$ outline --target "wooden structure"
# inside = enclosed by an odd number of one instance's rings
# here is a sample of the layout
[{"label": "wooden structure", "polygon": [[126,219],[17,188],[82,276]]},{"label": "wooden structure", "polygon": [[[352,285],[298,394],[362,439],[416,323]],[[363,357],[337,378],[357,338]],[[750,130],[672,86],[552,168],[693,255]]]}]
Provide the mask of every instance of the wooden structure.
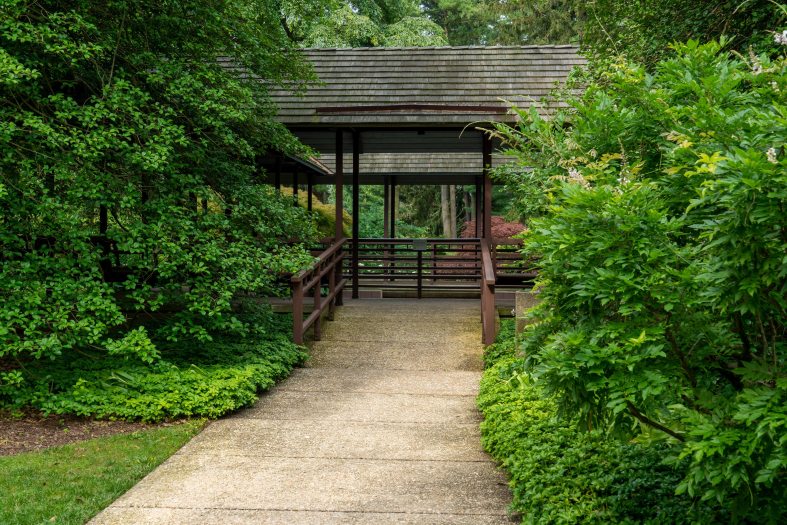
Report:
[{"label": "wooden structure", "polygon": [[[380,183],[385,189],[385,231],[388,247],[381,252],[389,257],[401,240],[396,238],[394,201],[397,185],[469,185],[475,188],[477,226],[476,239],[454,240],[475,247],[472,271],[464,273],[481,292],[485,344],[494,340],[494,295],[496,276],[491,235],[492,180],[488,170],[502,160],[493,152],[496,146],[484,130],[492,122],[512,122],[516,118],[508,110],[510,104],[536,108],[545,116],[555,107],[548,97],[550,91],[565,80],[572,69],[585,63],[574,46],[525,46],[521,47],[478,47],[307,49],[302,52],[313,65],[320,82],[309,87],[302,95],[282,89],[272,92],[272,99],[279,109],[278,117],[301,141],[318,151],[320,156],[307,166],[295,160],[271,159],[264,165],[274,184],[288,183],[297,188],[300,174],[309,181],[309,196],[312,184],[317,177],[335,186],[336,222],[335,243],[313,268],[294,277],[296,341],[302,341],[304,326],[302,319],[303,293],[314,288],[315,308],[305,325],[315,324],[315,337],[319,337],[319,312],[341,300],[342,279],[336,269],[344,257],[342,247],[349,247],[349,274],[353,297],[358,297],[361,269],[359,262],[375,250],[364,252],[364,245],[376,240],[359,240],[359,185]],[[342,229],[342,199],[346,185],[352,193],[352,239],[345,241]],[[327,276],[334,276],[328,284],[330,300],[319,296],[320,280]],[[396,279],[383,259],[381,278]],[[423,261],[422,249],[412,253],[416,261]],[[416,270],[418,283],[423,281],[421,262]]]}]

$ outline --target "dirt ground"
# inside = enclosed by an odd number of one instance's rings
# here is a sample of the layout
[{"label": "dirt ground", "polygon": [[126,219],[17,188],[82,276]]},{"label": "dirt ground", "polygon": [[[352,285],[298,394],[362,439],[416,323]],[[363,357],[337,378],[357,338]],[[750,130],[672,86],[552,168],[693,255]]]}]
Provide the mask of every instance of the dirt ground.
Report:
[{"label": "dirt ground", "polygon": [[51,447],[98,437],[131,432],[166,425],[168,423],[156,424],[133,423],[117,421],[100,421],[70,416],[52,416],[46,417],[36,413],[28,413],[20,417],[15,417],[10,414],[0,412],[0,456],[4,456],[43,449]]}]

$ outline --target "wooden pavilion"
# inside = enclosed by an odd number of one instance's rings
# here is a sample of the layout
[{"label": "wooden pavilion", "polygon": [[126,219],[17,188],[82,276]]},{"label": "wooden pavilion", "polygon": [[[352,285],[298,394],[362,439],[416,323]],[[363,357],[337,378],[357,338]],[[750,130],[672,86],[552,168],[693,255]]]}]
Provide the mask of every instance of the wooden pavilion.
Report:
[{"label": "wooden pavilion", "polygon": [[[281,89],[270,94],[279,111],[278,117],[299,139],[319,153],[318,158],[306,160],[277,156],[264,160],[271,184],[292,186],[295,192],[304,183],[310,200],[314,183],[335,185],[336,205],[335,242],[313,268],[294,277],[295,340],[302,341],[304,328],[315,325],[315,338],[319,338],[320,311],[340,303],[345,276],[350,278],[353,299],[358,297],[365,253],[379,253],[382,247],[386,258],[373,267],[382,269],[377,278],[389,280],[402,279],[401,266],[414,270],[402,262],[398,276],[390,271],[392,254],[402,239],[396,239],[394,198],[396,185],[467,185],[475,188],[476,239],[461,239],[444,249],[455,252],[475,243],[475,265],[464,274],[477,291],[480,284],[485,343],[494,340],[494,289],[497,278],[497,266],[492,260],[491,232],[492,182],[488,170],[503,160],[495,154],[495,143],[483,130],[495,122],[514,122],[509,106],[535,107],[545,116],[555,107],[548,97],[551,90],[565,81],[572,68],[586,64],[575,46],[526,46],[518,47],[475,47],[303,49],[320,80],[300,95]],[[385,189],[385,239],[359,240],[359,185],[380,183]],[[422,251],[434,254],[428,277],[437,277],[437,245],[450,240],[433,239],[432,247],[408,240],[418,260],[417,274],[419,295],[421,288]],[[342,227],[344,187],[349,184],[352,195],[352,239],[345,239]],[[303,293],[314,289],[315,311],[301,325]],[[326,299],[320,296],[320,283],[328,280],[331,291]],[[345,245],[350,249],[346,274],[341,271]]]}]

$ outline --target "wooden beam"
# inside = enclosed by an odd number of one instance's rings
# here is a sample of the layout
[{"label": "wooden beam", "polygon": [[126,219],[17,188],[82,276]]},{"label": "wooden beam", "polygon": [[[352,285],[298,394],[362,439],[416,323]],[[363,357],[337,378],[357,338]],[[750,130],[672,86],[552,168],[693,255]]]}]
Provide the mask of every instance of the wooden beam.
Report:
[{"label": "wooden beam", "polygon": [[360,144],[360,133],[353,130],[352,137],[352,220],[352,235],[353,239],[351,260],[352,268],[352,298],[356,300],[359,296],[359,248],[358,244],[359,234],[359,224],[360,220],[359,213],[359,202],[360,198],[359,185],[359,166]]},{"label": "wooden beam", "polygon": [[482,187],[480,178],[476,176],[475,187],[474,212],[475,226],[475,236],[479,238],[482,236],[482,220],[481,216],[482,196]]},{"label": "wooden beam", "polygon": [[490,172],[491,166],[491,149],[492,151],[491,137],[487,134],[483,134],[483,182],[484,188],[483,192],[484,196],[483,211],[483,237],[492,239],[491,227],[492,205],[492,188]]},{"label": "wooden beam", "polygon": [[337,242],[344,237],[343,228],[343,134],[342,130],[336,130],[335,145],[336,157],[334,178],[335,182],[335,236]]}]

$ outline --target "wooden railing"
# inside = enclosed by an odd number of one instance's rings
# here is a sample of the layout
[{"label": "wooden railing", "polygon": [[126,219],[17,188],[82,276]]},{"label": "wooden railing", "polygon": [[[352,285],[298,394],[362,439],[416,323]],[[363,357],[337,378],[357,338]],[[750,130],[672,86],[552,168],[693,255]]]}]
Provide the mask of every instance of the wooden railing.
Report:
[{"label": "wooden railing", "polygon": [[345,258],[345,275],[349,277],[358,275],[360,286],[395,288],[416,288],[419,298],[423,289],[477,289],[477,282],[480,277],[480,250],[479,239],[445,239],[441,238],[419,239],[358,239],[358,264],[354,268],[349,258]]},{"label": "wooden railing", "polygon": [[[333,244],[318,256],[316,262],[310,267],[303,270],[291,278],[293,314],[293,328],[294,342],[301,345],[304,341],[304,334],[310,327],[314,326],[314,340],[321,340],[321,317],[326,308],[329,310],[329,319],[333,318],[335,307],[342,303],[342,292],[347,281],[342,275],[342,262],[345,256],[343,248],[347,240],[343,238]],[[310,290],[313,298],[313,307],[311,312],[304,320],[304,306],[305,298]],[[324,282],[327,276],[327,296],[322,296]]]},{"label": "wooden railing", "polygon": [[490,242],[484,238],[481,242],[481,271],[482,275],[480,284],[481,292],[482,341],[484,345],[489,345],[494,342],[496,335],[496,321],[495,290],[496,279],[495,272],[495,266],[492,257]]}]

